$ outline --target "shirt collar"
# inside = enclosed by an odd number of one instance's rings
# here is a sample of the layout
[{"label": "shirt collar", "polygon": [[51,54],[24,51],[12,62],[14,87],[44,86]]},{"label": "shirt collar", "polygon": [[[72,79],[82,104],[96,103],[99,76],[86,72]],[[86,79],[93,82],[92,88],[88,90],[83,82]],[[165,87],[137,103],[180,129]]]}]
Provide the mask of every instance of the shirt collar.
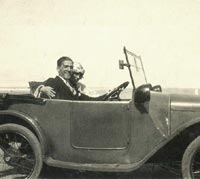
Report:
[{"label": "shirt collar", "polygon": [[65,84],[69,81],[67,80],[66,80],[62,77],[59,75],[58,77],[62,80],[63,80],[63,81]]}]

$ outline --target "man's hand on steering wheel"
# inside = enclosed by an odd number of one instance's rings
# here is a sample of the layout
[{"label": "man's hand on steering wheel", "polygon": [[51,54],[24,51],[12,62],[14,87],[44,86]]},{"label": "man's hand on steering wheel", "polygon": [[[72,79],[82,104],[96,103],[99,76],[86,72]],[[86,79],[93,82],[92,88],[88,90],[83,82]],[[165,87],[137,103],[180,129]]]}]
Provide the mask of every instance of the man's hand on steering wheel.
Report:
[{"label": "man's hand on steering wheel", "polygon": [[109,98],[112,99],[118,99],[121,92],[128,86],[129,82],[127,81],[121,84],[117,87],[107,93],[106,96],[102,99],[104,100],[108,100]]}]

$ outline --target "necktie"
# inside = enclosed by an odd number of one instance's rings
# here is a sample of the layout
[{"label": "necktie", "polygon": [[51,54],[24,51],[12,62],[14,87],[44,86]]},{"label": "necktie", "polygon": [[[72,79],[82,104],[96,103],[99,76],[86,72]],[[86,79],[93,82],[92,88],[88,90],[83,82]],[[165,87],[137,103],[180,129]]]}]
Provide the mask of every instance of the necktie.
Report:
[{"label": "necktie", "polygon": [[74,95],[78,94],[77,93],[75,89],[70,85],[68,81],[66,81],[66,85],[68,86],[70,90],[73,94]]}]

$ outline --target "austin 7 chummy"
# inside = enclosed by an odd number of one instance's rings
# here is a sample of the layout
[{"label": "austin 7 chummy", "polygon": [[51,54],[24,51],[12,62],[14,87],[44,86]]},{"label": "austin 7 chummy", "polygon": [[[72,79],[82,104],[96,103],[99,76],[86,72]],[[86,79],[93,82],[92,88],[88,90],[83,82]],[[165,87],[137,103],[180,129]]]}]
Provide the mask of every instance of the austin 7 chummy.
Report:
[{"label": "austin 7 chummy", "polygon": [[[200,97],[196,95],[174,94],[164,93],[160,85],[154,86],[147,82],[143,64],[141,58],[128,50],[124,47],[125,60],[119,60],[119,69],[127,69],[127,74],[131,77],[108,93],[104,101],[86,101],[68,100],[36,98],[30,94],[13,94],[5,92],[0,94],[0,178],[24,178],[35,179],[39,177],[43,164],[50,166],[81,170],[111,172],[129,172],[137,169],[146,163],[155,163],[171,167],[180,168],[183,178],[187,179],[192,178],[200,178]],[[131,87],[131,94],[129,98],[125,98],[121,97],[123,92]],[[142,72],[140,76],[144,79],[143,83],[138,82],[136,78],[139,71]]]}]

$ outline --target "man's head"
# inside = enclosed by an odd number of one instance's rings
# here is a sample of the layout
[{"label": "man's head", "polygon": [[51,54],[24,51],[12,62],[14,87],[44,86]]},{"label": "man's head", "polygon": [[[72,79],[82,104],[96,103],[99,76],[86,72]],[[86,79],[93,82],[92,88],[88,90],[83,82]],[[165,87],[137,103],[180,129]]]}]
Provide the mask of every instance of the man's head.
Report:
[{"label": "man's head", "polygon": [[71,58],[64,56],[60,58],[57,60],[57,68],[58,74],[66,80],[69,80],[71,77],[72,72],[73,68],[73,62]]},{"label": "man's head", "polygon": [[84,68],[83,67],[80,63],[76,62],[75,61],[73,68],[72,78],[73,82],[77,83],[80,79],[82,79],[85,72]]}]

